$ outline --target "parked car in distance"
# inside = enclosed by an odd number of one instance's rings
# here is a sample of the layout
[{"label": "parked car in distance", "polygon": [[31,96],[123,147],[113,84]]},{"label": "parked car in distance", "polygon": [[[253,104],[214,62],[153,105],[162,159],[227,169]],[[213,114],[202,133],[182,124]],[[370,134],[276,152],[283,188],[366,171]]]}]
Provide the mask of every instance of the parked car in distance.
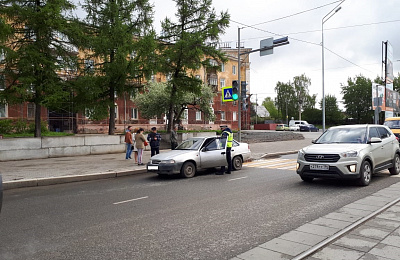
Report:
[{"label": "parked car in distance", "polygon": [[[184,141],[174,150],[163,152],[152,157],[147,165],[147,171],[156,173],[160,175],[168,175],[179,174],[183,177],[190,178],[195,176],[196,172],[200,169],[215,168],[227,165],[226,158],[225,145],[226,139],[216,136],[211,137],[202,137],[190,138]],[[240,170],[242,167],[242,163],[250,158],[251,152],[248,143],[241,143],[234,140],[233,141],[231,152],[233,170]]]},{"label": "parked car in distance", "polygon": [[308,122],[303,120],[293,120],[293,119],[289,121],[289,129],[292,131],[299,131],[300,129],[300,125],[308,125]]},{"label": "parked car in distance", "polygon": [[309,125],[300,125],[299,130],[299,131],[304,132],[318,132],[319,130],[320,129],[316,127],[312,124],[307,124]]},{"label": "parked car in distance", "polygon": [[348,179],[357,180],[360,185],[365,186],[369,185],[372,174],[381,170],[388,169],[391,175],[398,175],[400,171],[400,153],[399,144],[395,136],[386,126],[380,125],[346,125],[342,126],[331,127],[309,146],[299,150],[298,154],[296,170],[303,181],[310,182],[315,178]]},{"label": "parked car in distance", "polygon": [[286,124],[279,124],[277,125],[275,130],[278,131],[289,131],[290,129],[288,125]]}]

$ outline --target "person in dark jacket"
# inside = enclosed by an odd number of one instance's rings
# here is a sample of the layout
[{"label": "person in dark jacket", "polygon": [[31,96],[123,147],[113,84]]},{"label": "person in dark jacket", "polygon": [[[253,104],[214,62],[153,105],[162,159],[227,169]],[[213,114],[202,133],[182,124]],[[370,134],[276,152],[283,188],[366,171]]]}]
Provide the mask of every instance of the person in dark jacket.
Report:
[{"label": "person in dark jacket", "polygon": [[158,133],[157,132],[156,127],[152,127],[151,130],[152,132],[148,134],[147,139],[149,142],[151,149],[151,156],[153,156],[157,154],[159,154],[159,150],[161,139],[161,135]]}]

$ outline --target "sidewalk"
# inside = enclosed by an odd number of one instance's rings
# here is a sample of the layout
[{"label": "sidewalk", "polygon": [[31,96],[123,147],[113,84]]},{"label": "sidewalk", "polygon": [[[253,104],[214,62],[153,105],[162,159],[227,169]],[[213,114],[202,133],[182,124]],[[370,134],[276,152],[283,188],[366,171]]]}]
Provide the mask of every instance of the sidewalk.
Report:
[{"label": "sidewalk", "polygon": [[[338,210],[295,229],[237,256],[231,260],[277,260],[281,259],[340,260],[398,260],[400,255],[400,182],[367,197],[345,206]],[[38,186],[104,178],[113,178],[121,176],[146,172],[145,166],[134,165],[134,160],[125,160],[125,153],[113,154],[42,159],[0,162],[0,172],[3,178],[3,189]],[[251,143],[252,159],[258,159],[285,154],[295,153],[301,148],[311,144],[311,139],[260,143]],[[146,150],[144,154],[143,162],[146,163],[150,157],[150,151]]]}]

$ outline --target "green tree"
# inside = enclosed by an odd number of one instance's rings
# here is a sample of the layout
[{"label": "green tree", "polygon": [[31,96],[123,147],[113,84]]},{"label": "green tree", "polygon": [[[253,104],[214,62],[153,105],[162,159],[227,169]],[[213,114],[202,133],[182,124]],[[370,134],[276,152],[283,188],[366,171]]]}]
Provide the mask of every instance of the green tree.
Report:
[{"label": "green tree", "polygon": [[287,83],[279,82],[276,85],[275,90],[277,94],[276,101],[275,99],[275,104],[277,108],[280,113],[282,119],[294,117],[296,113],[296,109],[295,105],[296,101],[295,91],[291,83]]},{"label": "green tree", "polygon": [[84,21],[86,31],[80,42],[87,51],[85,64],[82,66],[84,75],[76,83],[75,91],[77,102],[86,107],[80,107],[81,110],[86,108],[91,110],[93,118],[105,118],[108,110],[109,122],[109,135],[113,135],[115,131],[115,98],[126,93],[134,95],[135,89],[142,88],[141,80],[145,77],[150,77],[153,68],[156,44],[154,40],[155,34],[152,28],[152,7],[148,0],[85,0],[82,6],[87,15]]},{"label": "green tree", "polygon": [[168,131],[179,119],[179,114],[174,113],[174,109],[178,100],[182,100],[182,98],[188,91],[196,95],[200,95],[203,82],[193,73],[203,67],[207,72],[216,71],[221,63],[226,61],[224,53],[217,49],[215,44],[228,25],[230,16],[227,12],[221,12],[219,17],[211,5],[213,0],[174,0],[177,6],[176,21],[171,20],[167,17],[162,23],[162,33],[160,37],[160,46],[159,51],[161,59],[160,66],[160,71],[169,77],[168,85],[170,96],[168,99],[167,111],[168,121]]},{"label": "green tree", "polygon": [[266,97],[262,104],[266,109],[267,109],[269,113],[271,118],[275,119],[275,120],[279,118],[279,112],[275,105],[275,104],[271,97]]},{"label": "green tree", "polygon": [[6,80],[5,90],[0,92],[0,101],[12,104],[26,102],[35,103],[35,124],[34,137],[41,137],[41,108],[55,106],[69,96],[69,92],[65,87],[65,82],[58,72],[74,65],[75,49],[69,45],[74,25],[71,13],[75,7],[69,0],[56,0],[52,1],[40,0],[3,0],[1,4],[0,39],[1,50],[5,56],[4,65],[4,73]]},{"label": "green tree", "polygon": [[[332,95],[326,95],[325,98],[325,113],[326,123],[331,125],[335,125],[340,124],[343,122],[343,116],[341,111],[340,111],[336,97]],[[322,108],[322,101],[321,99],[320,104],[321,110]]]},{"label": "green tree", "polygon": [[[143,93],[137,95],[133,100],[140,111],[142,116],[148,119],[161,116],[166,113],[166,109],[170,103],[169,99],[171,95],[171,89],[168,85],[168,83],[149,83],[144,89]],[[209,101],[214,98],[215,94],[210,86],[203,84],[200,90],[200,95],[186,91],[183,95],[179,96],[179,100],[175,100],[174,104],[173,111],[177,116],[177,123],[182,116],[185,109],[194,109],[203,112],[206,119],[213,121],[215,117],[214,113],[211,108]]]},{"label": "green tree", "polygon": [[295,101],[295,106],[297,110],[299,115],[299,119],[304,108],[313,108],[315,105],[315,96],[311,97],[309,94],[309,87],[311,84],[311,79],[305,76],[307,75],[303,74],[299,76],[295,76],[293,80],[293,86],[295,93],[295,97],[297,101],[296,103]]},{"label": "green tree", "polygon": [[372,119],[373,115],[371,100],[372,94],[372,84],[371,80],[361,75],[354,77],[353,79],[349,77],[347,82],[347,86],[342,86],[342,91],[344,103],[347,115],[355,119],[357,123],[370,123]]}]

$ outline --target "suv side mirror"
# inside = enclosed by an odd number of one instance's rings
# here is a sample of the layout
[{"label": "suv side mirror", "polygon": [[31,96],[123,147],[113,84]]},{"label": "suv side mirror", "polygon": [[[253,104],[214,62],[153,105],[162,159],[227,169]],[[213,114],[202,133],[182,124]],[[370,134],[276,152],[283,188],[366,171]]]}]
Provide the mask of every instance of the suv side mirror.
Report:
[{"label": "suv side mirror", "polygon": [[368,144],[375,143],[381,143],[382,141],[382,139],[377,137],[373,137],[367,142]]}]

